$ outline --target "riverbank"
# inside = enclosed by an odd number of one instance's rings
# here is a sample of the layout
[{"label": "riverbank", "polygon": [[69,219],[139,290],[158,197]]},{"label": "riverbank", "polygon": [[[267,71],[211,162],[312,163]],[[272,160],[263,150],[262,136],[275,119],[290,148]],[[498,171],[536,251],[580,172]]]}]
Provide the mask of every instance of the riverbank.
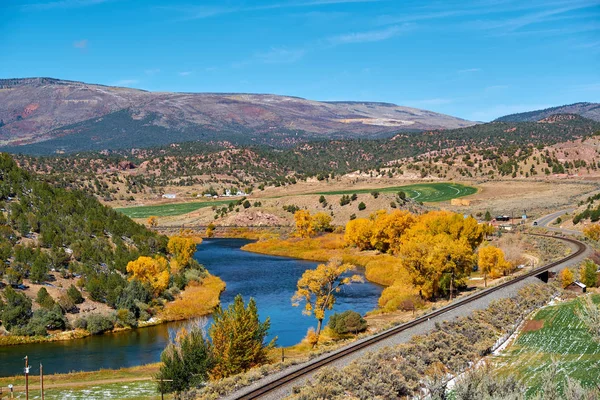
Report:
[{"label": "riverbank", "polygon": [[388,254],[384,254],[377,251],[361,251],[355,248],[345,246],[343,233],[330,233],[312,238],[296,238],[282,239],[274,238],[250,243],[242,247],[242,250],[262,254],[294,258],[319,262],[326,262],[333,258],[340,258],[344,263],[348,263],[365,268],[365,276],[368,281],[383,286],[389,286],[393,284],[394,276],[390,271],[395,271],[401,267],[399,259]]},{"label": "riverbank", "polygon": [[[174,321],[186,320],[210,315],[220,303],[220,295],[225,289],[225,283],[218,276],[209,275],[200,282],[193,281],[172,301],[165,304],[163,310],[147,321],[141,321],[135,326],[125,326],[117,327],[104,333],[115,333],[154,326]],[[0,346],[9,346],[83,339],[92,335],[89,331],[82,329],[56,332],[47,336],[22,336],[10,335],[0,336]]]}]

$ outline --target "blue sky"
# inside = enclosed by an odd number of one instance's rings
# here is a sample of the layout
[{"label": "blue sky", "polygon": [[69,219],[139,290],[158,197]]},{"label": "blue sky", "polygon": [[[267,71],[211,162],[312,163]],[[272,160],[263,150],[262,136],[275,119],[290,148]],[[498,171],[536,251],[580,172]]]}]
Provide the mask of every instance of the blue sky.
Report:
[{"label": "blue sky", "polygon": [[441,112],[469,119],[486,121],[505,114],[581,101],[600,101],[600,0],[488,0],[478,1],[314,0],[224,1],[88,0],[0,0],[0,78],[46,76],[159,91],[212,92],[253,92],[292,95],[318,100],[383,101]]}]

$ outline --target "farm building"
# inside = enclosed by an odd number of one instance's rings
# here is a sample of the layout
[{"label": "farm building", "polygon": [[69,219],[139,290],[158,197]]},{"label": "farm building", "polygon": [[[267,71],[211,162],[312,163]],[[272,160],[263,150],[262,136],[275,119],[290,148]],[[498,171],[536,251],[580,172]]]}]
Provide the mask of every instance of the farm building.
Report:
[{"label": "farm building", "polygon": [[586,285],[578,281],[576,281],[574,282],[565,288],[567,290],[579,293],[586,293]]},{"label": "farm building", "polygon": [[174,199],[176,198],[176,194],[164,194],[163,193],[162,198],[170,199]]}]

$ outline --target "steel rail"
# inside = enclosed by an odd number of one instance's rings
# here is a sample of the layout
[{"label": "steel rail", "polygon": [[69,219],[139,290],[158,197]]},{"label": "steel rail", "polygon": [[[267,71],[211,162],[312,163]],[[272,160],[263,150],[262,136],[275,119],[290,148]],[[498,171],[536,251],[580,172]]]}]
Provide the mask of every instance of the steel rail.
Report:
[{"label": "steel rail", "polygon": [[531,277],[536,276],[556,266],[573,259],[581,255],[587,250],[587,246],[583,243],[574,239],[544,234],[530,234],[532,235],[553,238],[568,242],[577,246],[577,250],[563,258],[532,270],[525,274],[513,278],[496,286],[482,290],[474,294],[456,301],[448,305],[410,321],[374,335],[366,339],[353,343],[322,358],[309,363],[302,367],[266,384],[253,389],[234,398],[237,400],[244,400],[255,399],[267,394],[311,372],[357,351],[365,348],[418,325],[428,321],[433,318],[479,299],[499,290],[507,287]]}]

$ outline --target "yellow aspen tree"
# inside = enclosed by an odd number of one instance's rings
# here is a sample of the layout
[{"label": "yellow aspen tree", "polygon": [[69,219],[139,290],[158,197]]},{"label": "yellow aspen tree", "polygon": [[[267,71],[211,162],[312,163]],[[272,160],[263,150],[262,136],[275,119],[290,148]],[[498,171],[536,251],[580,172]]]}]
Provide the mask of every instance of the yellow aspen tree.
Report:
[{"label": "yellow aspen tree", "polygon": [[126,267],[128,273],[131,274],[129,280],[137,279],[143,283],[148,283],[152,287],[154,295],[158,296],[168,287],[169,279],[168,261],[163,257],[157,256],[154,258],[145,256],[141,256],[136,260],[129,262]]},{"label": "yellow aspen tree", "polygon": [[488,275],[498,276],[499,272],[503,272],[507,270],[510,264],[505,260],[504,253],[502,250],[494,246],[489,245],[480,248],[478,254],[478,266],[484,278],[484,286],[487,287],[487,279]]},{"label": "yellow aspen tree", "polygon": [[350,246],[355,246],[362,250],[372,249],[371,241],[373,225],[373,221],[362,218],[349,221],[346,225],[344,239],[345,243]]},{"label": "yellow aspen tree", "polygon": [[305,210],[299,210],[295,212],[294,217],[296,228],[296,233],[299,237],[308,238],[314,236],[315,232],[312,221],[312,218],[309,211]]},{"label": "yellow aspen tree", "polygon": [[[192,238],[177,236],[171,236],[169,240],[167,248],[172,257],[172,259],[178,267],[183,268],[187,267],[194,254],[196,250],[196,242]],[[176,271],[172,271],[175,273]]]},{"label": "yellow aspen tree", "polygon": [[153,228],[157,227],[158,225],[158,218],[155,216],[150,216],[147,220],[148,225]]},{"label": "yellow aspen tree", "polygon": [[347,272],[355,269],[355,266],[350,264],[343,264],[340,259],[332,259],[326,264],[319,264],[316,269],[306,270],[297,283],[297,289],[292,299],[293,306],[299,306],[301,302],[306,303],[303,312],[306,315],[314,315],[318,322],[316,333],[317,338],[314,345],[317,344],[326,310],[331,310],[335,304],[336,300],[336,294],[340,292],[342,286],[350,284],[353,282],[362,282],[362,277],[358,275],[346,276],[342,276]]},{"label": "yellow aspen tree", "polygon": [[559,277],[560,278],[562,287],[565,288],[570,285],[574,282],[574,275],[573,273],[570,269],[566,268],[560,272]]}]

